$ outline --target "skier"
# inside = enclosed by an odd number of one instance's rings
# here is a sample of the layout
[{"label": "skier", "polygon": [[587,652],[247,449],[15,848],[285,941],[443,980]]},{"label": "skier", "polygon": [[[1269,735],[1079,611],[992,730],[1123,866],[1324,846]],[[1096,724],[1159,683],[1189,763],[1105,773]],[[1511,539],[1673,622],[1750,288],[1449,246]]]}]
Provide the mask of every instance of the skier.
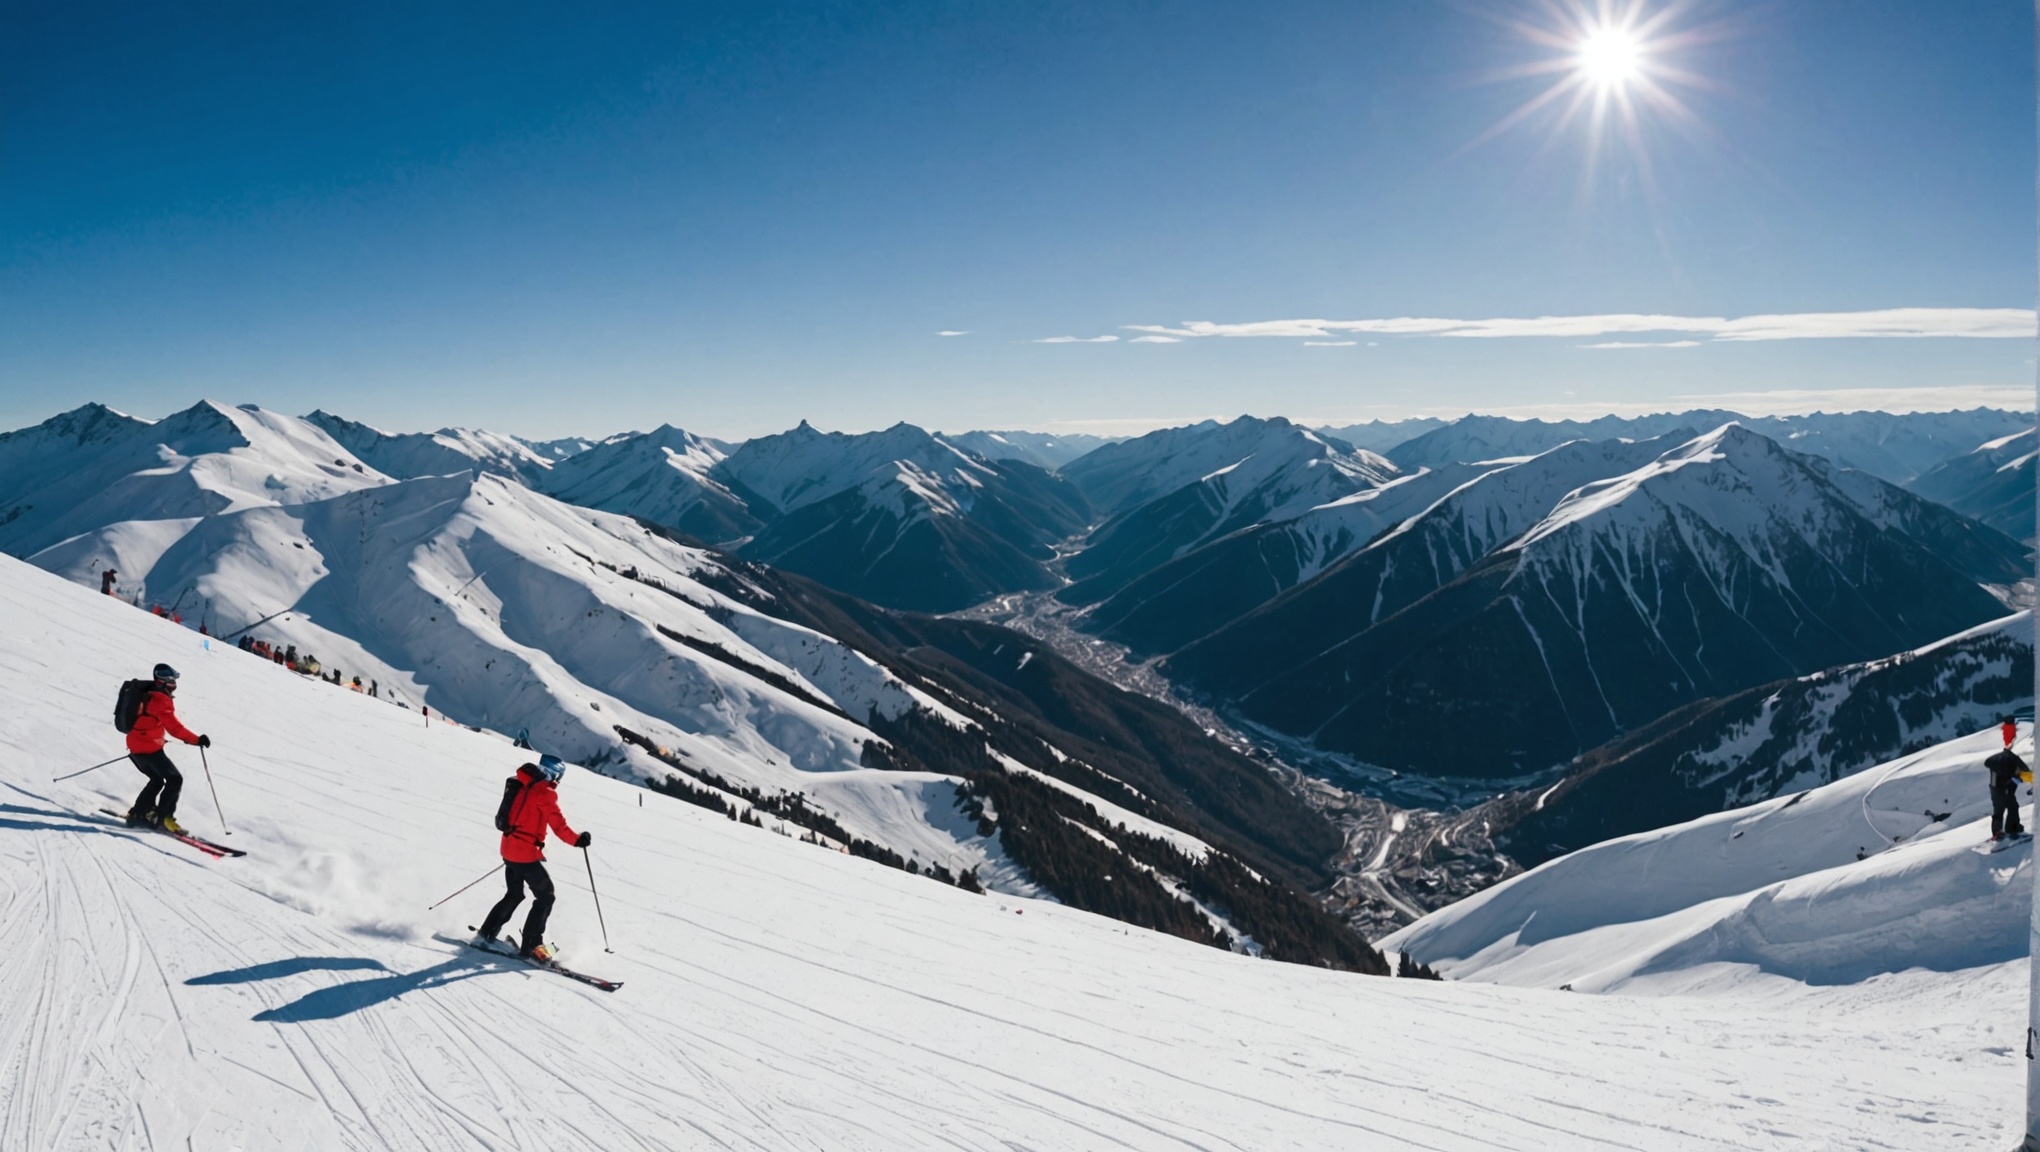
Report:
[{"label": "skier", "polygon": [[182,775],[164,751],[169,735],[201,748],[211,747],[209,736],[193,733],[178,720],[172,699],[180,674],[168,664],[157,664],[153,672],[153,686],[138,709],[126,741],[130,759],[150,780],[125,817],[128,825],[154,827],[181,834],[184,830],[174,818],[183,780]]},{"label": "skier", "polygon": [[2006,746],[1985,761],[1985,767],[1991,772],[1990,793],[1993,807],[1991,828],[1993,842],[2001,842],[2024,834],[2018,806],[2017,787],[2021,781],[2031,783],[2033,776],[2026,762],[2010,749],[2017,732],[2015,720],[2007,718],[2000,729]]},{"label": "skier", "polygon": [[477,933],[477,946],[491,945],[523,899],[525,887],[530,886],[534,902],[525,922],[518,956],[543,963],[553,959],[542,940],[548,917],[555,901],[555,888],[545,867],[543,850],[547,828],[575,847],[586,848],[593,842],[590,833],[574,831],[566,822],[559,808],[556,789],[567,765],[549,753],[536,764],[528,763],[518,768],[515,793],[506,796],[501,826],[505,829],[499,848],[505,864],[506,895],[491,909]]}]

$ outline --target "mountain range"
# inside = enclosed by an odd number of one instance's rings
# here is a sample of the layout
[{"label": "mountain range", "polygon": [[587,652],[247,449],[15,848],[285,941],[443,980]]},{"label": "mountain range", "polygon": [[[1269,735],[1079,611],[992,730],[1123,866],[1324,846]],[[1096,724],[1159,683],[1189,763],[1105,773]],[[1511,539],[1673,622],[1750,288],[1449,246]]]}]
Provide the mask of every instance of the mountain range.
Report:
[{"label": "mountain range", "polygon": [[[1693,700],[1918,646],[1994,618],[2004,609],[1983,585],[2009,585],[2030,575],[2029,560],[2018,542],[1882,481],[1792,452],[1735,423],[1667,450],[1646,464],[1576,488],[1542,511],[1457,517],[1450,498],[1323,574],[1168,658],[1164,669],[1254,722],[1369,763],[1434,775],[1503,778],[1544,770]],[[1364,586],[1330,598],[1346,608],[1311,602],[1317,586],[1336,587],[1342,568],[1372,575]],[[1427,522],[1441,524],[1436,540],[1395,561],[1404,537],[1428,540]],[[1511,473],[1499,470],[1471,483],[1469,491],[1498,487]]]},{"label": "mountain range", "polygon": [[[16,519],[24,545],[57,536],[26,559],[90,589],[114,568],[117,596],[172,612],[222,646],[258,641],[306,670],[447,723],[510,734],[583,765],[745,820],[773,819],[823,843],[953,883],[1052,897],[1150,928],[1263,955],[1366,972],[1384,971],[1381,957],[1311,900],[1338,836],[1255,762],[1209,739],[1177,711],[1103,684],[1030,639],[993,626],[900,615],[780,570],[706,549],[640,520],[562,502],[503,473],[468,470],[396,480],[351,457],[316,423],[273,413],[204,403],[155,424],[94,412],[0,440],[0,476],[83,476],[133,500],[43,501]],[[794,507],[786,519],[855,491],[801,470],[798,452],[750,457],[745,495]],[[942,482],[997,484],[984,462],[937,443],[923,459],[952,470]],[[900,457],[897,443],[871,455],[883,465]]]}]

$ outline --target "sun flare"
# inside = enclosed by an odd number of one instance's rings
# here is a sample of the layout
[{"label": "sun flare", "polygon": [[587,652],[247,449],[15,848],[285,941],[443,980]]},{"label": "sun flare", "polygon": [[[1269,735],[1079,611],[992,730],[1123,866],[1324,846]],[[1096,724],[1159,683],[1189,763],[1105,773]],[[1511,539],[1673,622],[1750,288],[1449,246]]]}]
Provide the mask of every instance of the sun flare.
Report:
[{"label": "sun flare", "polygon": [[1602,27],[1591,31],[1579,45],[1576,62],[1579,73],[1586,82],[1603,89],[1622,87],[1638,78],[1643,73],[1644,61],[1643,45],[1635,35],[1626,29],[1614,27]]}]

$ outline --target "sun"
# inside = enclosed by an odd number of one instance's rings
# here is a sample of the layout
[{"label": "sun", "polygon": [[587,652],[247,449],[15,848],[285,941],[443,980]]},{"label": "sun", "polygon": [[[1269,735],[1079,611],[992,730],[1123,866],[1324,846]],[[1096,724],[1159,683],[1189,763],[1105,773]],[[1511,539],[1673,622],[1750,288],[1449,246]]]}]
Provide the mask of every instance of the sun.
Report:
[{"label": "sun", "polygon": [[1471,148],[1527,123],[1538,122],[1550,127],[1554,138],[1571,132],[1584,142],[1589,173],[1611,145],[1648,167],[1648,146],[1668,128],[1703,136],[1706,130],[1683,94],[1719,88],[1715,82],[1695,71],[1696,52],[1739,33],[1726,18],[1699,24],[1689,20],[1693,0],[1498,0],[1490,18],[1537,54],[1495,70],[1494,81],[1540,80],[1544,85],[1467,145]]},{"label": "sun", "polygon": [[1645,61],[1644,47],[1639,37],[1625,28],[1603,26],[1589,31],[1579,44],[1575,64],[1580,79],[1600,90],[1619,89],[1627,86],[1643,76]]}]

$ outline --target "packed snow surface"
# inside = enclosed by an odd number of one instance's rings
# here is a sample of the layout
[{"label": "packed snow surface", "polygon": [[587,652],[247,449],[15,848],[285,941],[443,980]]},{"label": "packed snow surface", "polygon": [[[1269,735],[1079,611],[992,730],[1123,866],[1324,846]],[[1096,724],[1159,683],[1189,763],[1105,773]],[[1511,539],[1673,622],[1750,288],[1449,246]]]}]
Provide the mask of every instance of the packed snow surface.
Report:
[{"label": "packed snow surface", "polygon": [[[733,822],[619,781],[571,769],[561,789],[568,820],[595,835],[591,859],[615,953],[605,953],[579,852],[551,850],[562,897],[552,930],[570,963],[626,982],[611,995],[436,939],[477,921],[493,898],[499,782],[524,756],[506,742],[294,674],[7,558],[0,561],[0,884],[0,1147],[30,1149],[1020,1149],[1968,1148],[2009,1146],[2020,1095],[2023,965],[1904,975],[1827,989],[1795,984],[1649,999],[1351,976],[1246,958],[1037,901],[978,895]],[[214,862],[162,837],[125,831],[91,814],[129,801],[141,777],[122,762],[59,784],[50,780],[119,752],[109,713],[117,683],[164,659],[183,669],[180,714],[214,738],[210,772],[242,859]],[[190,776],[180,814],[199,834],[223,835],[195,749],[171,750]],[[483,883],[434,911],[426,907],[479,875]]]}]

